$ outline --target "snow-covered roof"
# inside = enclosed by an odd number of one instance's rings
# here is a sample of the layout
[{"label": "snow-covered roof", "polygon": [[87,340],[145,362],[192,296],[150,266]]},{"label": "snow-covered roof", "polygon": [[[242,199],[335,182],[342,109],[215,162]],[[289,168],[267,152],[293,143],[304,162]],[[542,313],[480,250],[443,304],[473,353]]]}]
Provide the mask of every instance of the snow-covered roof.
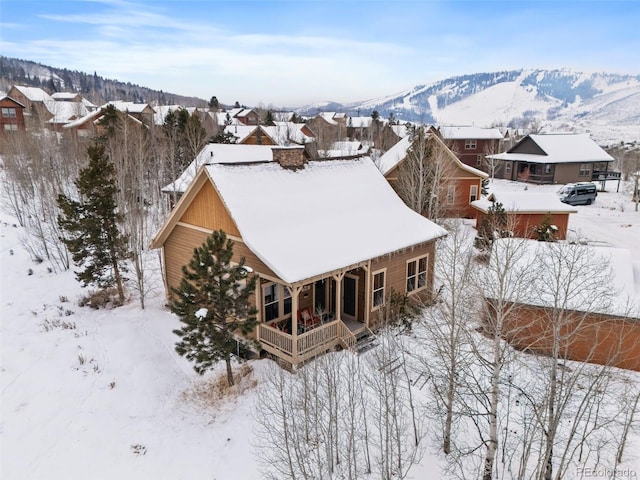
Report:
[{"label": "snow-covered roof", "polygon": [[166,117],[169,112],[177,112],[180,108],[184,108],[180,105],[159,105],[154,107],[154,125],[163,125]]},{"label": "snow-covered roof", "polygon": [[321,157],[328,158],[347,157],[367,153],[368,149],[363,146],[362,142],[358,141],[340,141],[338,142],[333,142],[329,150],[321,150],[318,152]]},{"label": "snow-covered roof", "polygon": [[52,104],[48,104],[48,108],[54,116],[48,123],[67,123],[73,119],[82,118],[90,112],[85,105],[79,102],[60,101],[56,101]]},{"label": "snow-covered roof", "polygon": [[507,212],[531,213],[577,213],[575,207],[561,202],[556,194],[527,191],[494,192],[486,197],[471,202],[472,206],[486,213],[491,206],[496,202],[501,203]]},{"label": "snow-covered roof", "polygon": [[381,156],[378,160],[378,167],[384,176],[406,157],[407,152],[412,143],[410,138],[408,136],[403,138]]},{"label": "snow-covered roof", "polygon": [[37,87],[17,86],[13,86],[24,95],[28,100],[32,101],[41,102],[45,102],[52,101],[52,97],[42,89]]},{"label": "snow-covered roof", "polygon": [[409,135],[409,130],[406,125],[392,125],[390,126],[392,130],[398,137],[403,138]]},{"label": "snow-covered roof", "polygon": [[70,122],[66,123],[63,127],[65,129],[71,129],[79,126],[96,119],[102,115],[102,108],[93,111],[89,113],[84,116]]},{"label": "snow-covered roof", "polygon": [[117,109],[124,112],[135,113],[142,113],[147,108],[153,109],[149,104],[143,103],[145,104],[140,104],[132,102],[122,101],[111,101],[107,103],[114,106]]},{"label": "snow-covered roof", "polygon": [[225,126],[224,133],[230,133],[237,138],[236,143],[241,143],[254,133],[255,129],[261,128],[265,135],[272,139],[273,141],[277,143],[276,139],[272,138],[269,132],[263,127],[258,126],[254,125],[246,125],[239,123],[235,123],[237,124]]},{"label": "snow-covered roof", "polygon": [[317,115],[322,118],[328,123],[332,125],[336,125],[338,124],[336,120],[334,120],[334,116],[337,114],[334,112],[322,112]]},{"label": "snow-covered roof", "polygon": [[184,193],[196,175],[200,167],[205,164],[218,163],[242,163],[263,162],[272,161],[272,146],[262,145],[228,144],[222,144],[212,143],[206,145],[180,176],[173,182],[163,188],[162,192],[175,192]]},{"label": "snow-covered roof", "polygon": [[[555,282],[571,282],[572,286],[566,285],[573,293],[571,298],[562,299],[568,310],[636,317],[640,314],[637,310],[640,306],[634,276],[632,255],[628,249],[579,245],[557,242],[546,242],[511,238],[497,239],[493,244],[490,262],[496,261],[508,251],[518,253],[512,255],[510,268],[512,272],[524,271],[532,267],[536,269],[532,278],[532,294],[527,296],[526,304],[547,307],[554,306],[555,292],[549,291],[549,285],[553,286]],[[596,298],[593,289],[595,285],[607,289],[612,295],[610,299]],[[592,268],[572,265],[572,258],[583,258]],[[551,277],[560,279],[548,281]],[[512,241],[511,248],[506,248]]]},{"label": "snow-covered roof", "polygon": [[439,129],[444,139],[458,140],[473,139],[499,140],[505,138],[498,128],[484,128],[472,126],[441,126]]},{"label": "snow-covered roof", "polygon": [[[407,156],[407,152],[413,142],[410,136],[407,136],[403,138],[384,154],[380,157],[377,163],[381,172],[385,175],[389,172]],[[458,167],[475,176],[486,178],[489,176],[484,172],[461,162],[451,151],[450,153],[451,160],[455,162],[458,166]],[[447,146],[437,137],[427,133],[427,138],[432,139],[439,143],[441,148],[449,150]]]},{"label": "snow-covered roof", "polygon": [[265,264],[285,282],[293,283],[357,264],[379,256],[444,236],[447,231],[408,208],[396,194],[370,159],[365,157],[357,160],[311,161],[301,170],[284,169],[276,162],[252,165],[230,165],[216,164],[205,167],[233,218],[245,243]]},{"label": "snow-covered roof", "polygon": [[56,92],[51,95],[52,99],[53,98],[57,101],[72,101],[79,97],[79,93],[75,92]]},{"label": "snow-covered roof", "polygon": [[[531,134],[524,138],[507,152],[487,157],[501,160],[520,161],[534,163],[569,163],[592,162],[609,162],[614,160],[612,156],[607,153],[596,143],[590,138],[589,134]],[[516,153],[520,146],[529,140],[534,142],[545,154],[523,153]]]},{"label": "snow-covered roof", "polygon": [[371,116],[358,116],[354,117],[350,117],[348,121],[348,126],[355,128],[369,128],[373,120]]},{"label": "snow-covered roof", "polygon": [[262,127],[275,142],[279,145],[285,146],[291,143],[302,144],[313,142],[316,138],[307,134],[303,131],[307,125],[298,123],[276,121],[273,126],[264,126]]}]

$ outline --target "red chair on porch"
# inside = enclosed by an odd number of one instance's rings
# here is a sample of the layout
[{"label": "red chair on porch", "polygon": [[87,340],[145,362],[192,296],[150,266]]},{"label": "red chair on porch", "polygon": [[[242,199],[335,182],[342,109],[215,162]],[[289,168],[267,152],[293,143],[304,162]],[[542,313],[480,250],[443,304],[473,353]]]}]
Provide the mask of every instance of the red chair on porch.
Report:
[{"label": "red chair on porch", "polygon": [[320,317],[316,316],[312,314],[311,308],[305,308],[298,311],[298,323],[306,330],[317,327],[320,323]]}]

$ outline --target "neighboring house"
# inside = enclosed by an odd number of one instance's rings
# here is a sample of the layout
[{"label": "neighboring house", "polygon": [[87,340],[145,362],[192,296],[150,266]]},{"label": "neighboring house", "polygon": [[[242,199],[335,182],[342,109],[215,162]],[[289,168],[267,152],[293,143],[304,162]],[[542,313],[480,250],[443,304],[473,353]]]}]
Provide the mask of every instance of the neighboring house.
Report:
[{"label": "neighboring house", "polygon": [[[103,133],[103,129],[101,125],[101,120],[104,115],[106,108],[111,104],[106,104],[82,117],[64,124],[61,129],[63,133],[78,140],[89,140]],[[146,124],[126,111],[124,113],[128,121],[135,125],[148,127]]]},{"label": "neighboring house", "polygon": [[50,96],[57,102],[64,102],[81,103],[89,112],[94,110],[98,107],[90,101],[83,97],[77,92],[56,92]]},{"label": "neighboring house", "polygon": [[119,101],[111,101],[107,103],[114,106],[120,111],[128,113],[132,117],[142,122],[148,127],[152,127],[154,124],[154,117],[155,111],[148,103],[138,104],[133,102]]},{"label": "neighboring house", "polygon": [[277,145],[276,139],[272,138],[271,134],[267,131],[266,127],[260,126],[250,126],[239,124],[232,124],[234,125],[229,125],[224,128],[224,133],[231,133],[236,139],[236,144],[257,145]]},{"label": "neighboring house", "polygon": [[[629,250],[624,249],[542,242],[527,239],[522,252],[513,262],[512,269],[524,268],[528,265],[539,265],[540,271],[536,273],[536,278],[541,280],[538,285],[532,285],[536,295],[528,295],[527,300],[510,303],[511,307],[502,329],[504,337],[510,344],[519,349],[545,355],[551,354],[553,346],[553,328],[561,320],[562,326],[559,346],[562,358],[640,371],[640,318],[638,310],[638,286],[634,277],[632,256]],[[593,269],[588,269],[590,276],[601,274],[602,287],[610,290],[612,298],[593,298],[594,292],[587,288],[580,289],[581,284],[593,284],[594,278],[585,279],[579,274],[570,274],[575,279],[566,291],[571,292],[571,299],[545,289],[554,281],[545,283],[545,279],[566,274],[571,265],[565,265],[559,270],[559,262],[545,262],[538,259],[563,257],[576,258],[575,253],[564,253],[559,249],[577,249],[594,264],[603,266],[596,274]],[[515,239],[498,239],[494,244],[492,255],[500,251],[501,244]],[[565,310],[560,317],[554,306],[561,301]],[[493,300],[490,295],[485,298],[490,304]],[[585,270],[578,267],[577,271]]]},{"label": "neighboring house", "polygon": [[331,144],[336,141],[341,141],[347,138],[347,117],[343,113],[329,112],[322,112],[317,115],[306,122],[316,135],[319,149],[325,150],[329,149]]},{"label": "neighboring house", "polygon": [[288,121],[275,121],[273,126],[263,126],[262,128],[267,132],[269,136],[275,140],[278,145],[284,146],[296,144],[299,145],[306,145],[316,141],[315,133],[311,130],[309,126],[303,123],[296,123]]},{"label": "neighboring house", "polygon": [[620,175],[616,172],[612,172],[610,166],[614,159],[592,140],[588,134],[530,134],[525,137],[506,152],[488,156],[489,160],[496,160],[495,177],[513,180],[517,180],[540,184],[561,184],[597,180],[602,181],[613,178],[619,179]]},{"label": "neighboring house", "polygon": [[273,147],[273,161],[260,163],[220,163],[202,166],[152,243],[152,248],[161,248],[167,292],[178,285],[182,277],[182,268],[192,257],[194,248],[200,246],[211,232],[222,228],[233,241],[235,261],[243,257],[253,273],[259,276],[254,297],[259,323],[254,336],[264,351],[294,368],[311,358],[338,346],[349,347],[355,345],[359,333],[378,326],[383,320],[392,291],[414,298],[432,296],[435,241],[447,234],[443,229],[407,208],[393,191],[370,159],[319,161],[304,161],[303,147]]},{"label": "neighboring house", "polygon": [[12,86],[6,95],[24,106],[25,123],[27,128],[30,128],[29,124],[32,123],[36,126],[41,126],[55,115],[52,112],[55,101],[50,95],[40,88],[35,87],[17,86]]},{"label": "neighboring house", "polygon": [[0,100],[0,135],[5,135],[25,130],[24,110],[25,106],[9,96],[3,96]]},{"label": "neighboring house", "polygon": [[504,135],[496,128],[483,128],[472,126],[441,126],[434,132],[438,132],[447,145],[458,157],[465,164],[480,169],[486,172],[490,171],[486,161],[486,156],[500,152],[501,143],[504,139]]},{"label": "neighboring house", "polygon": [[575,207],[562,203],[554,193],[541,193],[526,191],[513,192],[496,192],[470,203],[476,211],[476,226],[479,226],[486,216],[490,208],[497,202],[502,205],[507,215],[509,228],[515,237],[536,239],[537,235],[534,229],[542,223],[546,216],[550,214],[550,222],[557,228],[555,237],[558,241],[566,239],[570,214],[577,213]]},{"label": "neighboring house", "polygon": [[[464,164],[447,146],[439,136],[429,132],[425,135],[431,147],[432,159],[442,162],[442,184],[439,189],[444,212],[447,216],[473,218],[476,214],[470,203],[480,198],[481,193],[482,181],[487,178],[487,174],[479,170]],[[407,175],[407,153],[412,144],[412,138],[408,136],[401,140],[378,160],[378,166],[385,177],[394,189],[400,189],[401,175]]]}]

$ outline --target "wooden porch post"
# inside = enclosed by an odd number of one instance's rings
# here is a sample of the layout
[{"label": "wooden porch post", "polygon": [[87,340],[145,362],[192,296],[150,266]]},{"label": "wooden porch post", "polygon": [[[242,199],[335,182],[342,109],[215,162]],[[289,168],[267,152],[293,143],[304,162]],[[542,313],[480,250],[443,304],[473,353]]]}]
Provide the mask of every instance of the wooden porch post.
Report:
[{"label": "wooden porch post", "polygon": [[302,289],[302,285],[295,285],[290,288],[292,303],[292,311],[291,313],[292,317],[291,321],[292,349],[293,367],[296,368],[298,361],[297,336],[298,338],[298,315],[297,315],[299,304],[299,295]]},{"label": "wooden porch post", "polygon": [[336,305],[335,303],[336,309],[336,320],[341,320],[341,315],[342,293],[342,281],[346,272],[332,274],[336,284],[336,293],[335,291],[336,299]]},{"label": "wooden porch post", "polygon": [[255,295],[255,305],[257,312],[258,326],[256,329],[256,337],[259,342],[260,340],[260,326],[264,321],[262,313],[263,310],[262,305],[263,297],[262,299],[261,285],[261,281],[258,276],[256,283],[254,295]]},{"label": "wooden porch post", "polygon": [[370,268],[371,262],[368,260],[367,264],[362,267],[365,272],[365,280],[364,284],[365,292],[364,320],[365,325],[369,328],[370,312],[371,308],[370,295]]}]

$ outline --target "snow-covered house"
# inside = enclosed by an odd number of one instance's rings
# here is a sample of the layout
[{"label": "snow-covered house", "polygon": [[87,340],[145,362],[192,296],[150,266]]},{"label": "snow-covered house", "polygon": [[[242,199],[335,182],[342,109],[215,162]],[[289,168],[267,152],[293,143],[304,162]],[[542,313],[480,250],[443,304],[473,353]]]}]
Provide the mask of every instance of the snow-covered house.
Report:
[{"label": "snow-covered house", "polygon": [[139,103],[123,101],[111,101],[107,103],[114,106],[120,111],[125,112],[143,123],[148,127],[152,127],[154,123],[154,114],[155,112],[152,106],[146,103],[137,104]]},{"label": "snow-covered house", "polygon": [[273,132],[268,132],[266,127],[260,126],[261,125],[252,126],[241,124],[232,124],[234,125],[229,125],[224,128],[224,133],[234,135],[236,144],[255,145],[277,145],[276,139],[272,137]]},{"label": "snow-covered house", "polygon": [[536,239],[537,235],[534,229],[541,224],[548,214],[551,226],[555,226],[555,239],[560,240],[566,239],[570,214],[577,213],[575,207],[561,202],[553,192],[541,193],[523,189],[522,191],[494,192],[487,196],[471,202],[471,206],[476,210],[476,225],[480,225],[490,209],[497,203],[502,204],[508,219],[508,225],[515,237]]},{"label": "snow-covered house", "polygon": [[[79,118],[70,121],[62,125],[61,131],[65,134],[79,140],[89,140],[102,133],[101,121],[106,111],[107,107],[111,105],[117,109],[127,101],[115,104],[109,103],[101,106],[95,110]],[[122,113],[131,124],[148,128],[148,125],[144,123],[138,118],[125,109]]]},{"label": "snow-covered house", "polygon": [[[431,148],[432,161],[441,162],[442,169],[440,190],[440,203],[444,208],[444,212],[447,216],[473,218],[477,212],[469,205],[480,198],[482,181],[488,177],[486,173],[465,164],[451,151],[438,135],[427,131],[426,138]],[[406,136],[379,158],[377,163],[380,170],[394,189],[401,189],[402,176],[411,174],[407,163],[408,151],[414,141],[410,136]]]},{"label": "snow-covered house", "polygon": [[393,191],[369,157],[352,160],[305,161],[302,147],[274,147],[272,162],[223,162],[202,166],[165,223],[153,240],[152,248],[162,248],[167,293],[183,278],[181,269],[192,257],[194,248],[200,246],[213,230],[223,229],[234,242],[235,259],[244,257],[247,265],[259,278],[254,297],[260,323],[255,334],[263,350],[293,367],[336,346],[351,347],[357,342],[357,335],[379,325],[390,304],[390,295],[394,291],[414,299],[431,296],[436,239],[447,234],[443,229],[406,207]]},{"label": "snow-covered house", "polygon": [[[499,261],[500,255],[504,255],[510,242],[510,272],[521,272],[535,266],[529,293],[518,298],[522,292],[508,289],[500,306],[508,313],[502,328],[503,336],[510,344],[519,349],[549,356],[557,348],[561,358],[599,364],[640,371],[640,279],[634,276],[634,264],[631,252],[627,249],[544,242],[508,238],[495,240],[489,261]],[[487,287],[485,302],[494,302],[498,289]]]},{"label": "snow-covered house", "polygon": [[[14,85],[6,94],[10,97],[21,104],[25,107],[24,112],[25,116],[37,124],[45,122],[54,116],[51,110],[55,102],[53,98],[41,88]],[[25,119],[28,125],[29,120]]]},{"label": "snow-covered house", "polygon": [[610,166],[614,160],[611,156],[592,140],[588,134],[529,134],[505,152],[486,157],[498,162],[495,168],[496,177],[512,180],[517,180],[540,184],[560,184],[598,180],[611,177]]}]

